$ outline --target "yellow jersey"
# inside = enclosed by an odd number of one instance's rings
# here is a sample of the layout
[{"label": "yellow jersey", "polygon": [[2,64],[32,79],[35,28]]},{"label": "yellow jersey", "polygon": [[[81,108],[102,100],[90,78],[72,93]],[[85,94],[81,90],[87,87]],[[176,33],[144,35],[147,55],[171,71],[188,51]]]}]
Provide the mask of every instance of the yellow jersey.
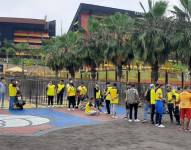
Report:
[{"label": "yellow jersey", "polygon": [[156,100],[161,100],[163,97],[163,93],[161,88],[158,88],[156,91]]},{"label": "yellow jersey", "polygon": [[84,86],[80,86],[79,85],[78,90],[80,92],[80,96],[81,95],[85,96],[87,93],[87,88]]},{"label": "yellow jersey", "polygon": [[67,91],[67,96],[75,96],[76,94],[76,90],[74,86],[68,86]]},{"label": "yellow jersey", "polygon": [[96,90],[96,99],[100,99],[101,97],[101,91],[100,88],[97,92]]},{"label": "yellow jersey", "polygon": [[64,89],[65,85],[63,84],[59,84],[57,85],[58,89],[57,87],[57,93],[59,93]]},{"label": "yellow jersey", "polygon": [[110,91],[111,99],[111,103],[114,104],[118,104],[119,103],[118,90],[115,88],[111,88]]},{"label": "yellow jersey", "polygon": [[151,103],[152,105],[156,104],[156,96],[155,89],[151,89],[150,92],[150,97]]},{"label": "yellow jersey", "polygon": [[10,97],[15,96],[16,96],[17,92],[16,87],[14,87],[12,83],[10,84],[9,85],[9,95]]},{"label": "yellow jersey", "polygon": [[182,91],[184,92],[180,93],[179,100],[180,98],[180,108],[191,108],[191,93],[190,93],[186,91]]},{"label": "yellow jersey", "polygon": [[51,84],[53,85],[48,85],[47,90],[47,96],[54,96],[55,94],[55,85]]},{"label": "yellow jersey", "polygon": [[91,107],[93,106],[92,103],[88,102],[86,105],[85,109],[85,113],[90,113],[91,111]]},{"label": "yellow jersey", "polygon": [[171,91],[167,93],[167,103],[171,104],[174,103],[172,96],[174,95],[172,91]]},{"label": "yellow jersey", "polygon": [[106,96],[106,100],[110,100],[111,102],[111,96],[110,91],[112,88],[112,86],[108,86],[110,87],[107,87]]}]

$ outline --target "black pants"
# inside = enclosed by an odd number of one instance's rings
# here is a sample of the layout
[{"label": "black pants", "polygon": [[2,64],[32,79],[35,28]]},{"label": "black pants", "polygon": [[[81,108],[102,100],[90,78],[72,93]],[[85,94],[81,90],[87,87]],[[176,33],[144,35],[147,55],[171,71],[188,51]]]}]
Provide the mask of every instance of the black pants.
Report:
[{"label": "black pants", "polygon": [[174,113],[177,124],[180,125],[180,114],[179,107],[177,105],[174,110]]},{"label": "black pants", "polygon": [[48,105],[53,105],[53,102],[54,96],[48,96]]},{"label": "black pants", "polygon": [[110,100],[105,100],[106,105],[107,113],[110,114]]},{"label": "black pants", "polygon": [[68,107],[69,108],[70,108],[71,104],[74,109],[75,107],[75,96],[68,96],[68,102],[69,100]]},{"label": "black pants", "polygon": [[168,105],[168,109],[170,117],[171,122],[173,122],[173,118],[174,108],[174,104],[173,103],[169,103]]},{"label": "black pants", "polygon": [[162,114],[157,112],[156,115],[156,124],[157,124],[161,125],[162,119]]},{"label": "black pants", "polygon": [[63,93],[58,93],[57,96],[57,105],[62,105],[63,103]]},{"label": "black pants", "polygon": [[154,125],[154,121],[155,109],[155,104],[151,104],[151,121]]},{"label": "black pants", "polygon": [[83,101],[84,101],[85,97],[86,96],[78,96],[77,102],[77,106],[79,106],[80,102]]},{"label": "black pants", "polygon": [[132,118],[133,108],[134,110],[134,118],[136,121],[137,117],[138,107],[138,103],[134,103],[136,104],[129,104],[129,108],[130,110],[129,115],[129,119],[133,119]]}]

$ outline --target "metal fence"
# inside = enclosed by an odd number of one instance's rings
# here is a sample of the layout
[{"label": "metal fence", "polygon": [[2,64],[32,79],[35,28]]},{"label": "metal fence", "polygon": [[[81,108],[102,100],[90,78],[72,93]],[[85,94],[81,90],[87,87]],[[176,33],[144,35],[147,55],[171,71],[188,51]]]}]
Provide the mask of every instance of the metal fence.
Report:
[{"label": "metal fence", "polygon": [[[47,105],[48,102],[46,94],[46,87],[50,80],[48,79],[41,79],[37,78],[32,79],[26,78],[17,78],[17,79],[20,83],[21,91],[24,99],[29,103],[35,104],[37,108],[38,106],[39,105]],[[85,80],[74,80],[75,87],[78,87],[82,81],[84,84],[88,89],[88,95],[89,97],[93,97],[94,93],[95,81],[90,80],[89,81]],[[120,104],[124,103],[125,97],[126,83],[116,82],[119,90],[120,100]],[[144,93],[148,85],[146,84],[136,84],[136,87],[138,90],[141,98],[143,98]],[[106,88],[106,83],[104,82],[98,82],[96,81],[99,84],[102,91]],[[66,95],[66,91],[64,94],[64,105],[67,105]],[[54,84],[56,84],[60,81],[56,80],[52,80]],[[54,104],[56,104],[57,97],[55,96],[54,100]],[[65,84],[67,84],[69,80],[65,80]],[[112,85],[115,82],[111,82]]]}]

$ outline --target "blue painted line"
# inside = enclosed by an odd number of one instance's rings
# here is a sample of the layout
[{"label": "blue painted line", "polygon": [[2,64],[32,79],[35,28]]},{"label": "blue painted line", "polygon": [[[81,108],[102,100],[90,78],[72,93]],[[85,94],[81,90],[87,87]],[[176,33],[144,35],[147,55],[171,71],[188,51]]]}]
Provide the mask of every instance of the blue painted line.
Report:
[{"label": "blue painted line", "polygon": [[39,109],[28,109],[20,111],[21,110],[13,110],[9,112],[15,115],[31,115],[43,117],[51,119],[50,120],[50,125],[54,126],[55,127],[70,127],[74,126],[87,125],[99,124],[102,122],[90,119],[79,117],[73,115],[67,114],[63,112],[59,112],[55,111],[52,109],[41,108]]}]

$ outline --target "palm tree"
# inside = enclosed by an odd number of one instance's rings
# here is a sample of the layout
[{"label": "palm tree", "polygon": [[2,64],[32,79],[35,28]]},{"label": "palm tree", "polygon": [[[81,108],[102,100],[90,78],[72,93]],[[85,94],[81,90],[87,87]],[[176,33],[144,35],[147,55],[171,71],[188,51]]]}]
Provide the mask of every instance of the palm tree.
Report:
[{"label": "palm tree", "polygon": [[82,66],[80,54],[81,50],[83,47],[83,41],[82,34],[79,32],[68,32],[68,33],[60,37],[61,44],[61,48],[60,50],[63,55],[63,57],[62,58],[64,67],[68,70],[72,78],[76,77],[75,76],[75,72]]},{"label": "palm tree", "polygon": [[146,11],[145,8],[141,2],[140,4],[144,11],[144,19],[140,21],[139,22],[137,36],[137,52],[138,54],[144,62],[150,65],[152,69],[151,74],[151,81],[153,82],[157,82],[158,80],[159,65],[164,64],[167,59],[171,49],[170,40],[170,29],[171,23],[170,25],[170,20],[164,16],[167,9],[168,3],[165,1],[160,0],[154,3],[152,0],[148,0],[149,11]]},{"label": "palm tree", "polygon": [[61,44],[60,37],[55,37],[57,38],[53,38],[48,40],[44,42],[44,44],[43,48],[46,53],[47,51],[47,55],[45,57],[45,61],[46,65],[54,71],[55,71],[55,75],[57,79],[58,77],[59,71],[61,71],[64,67],[63,58],[63,54],[61,50]]},{"label": "palm tree", "polygon": [[89,20],[88,25],[88,33],[85,34],[83,38],[84,42],[82,51],[80,53],[80,57],[82,58],[83,62],[84,65],[90,67],[91,71],[91,76],[94,81],[96,77],[96,68],[102,63],[104,63],[103,50],[103,44],[101,28],[102,28],[102,23],[103,22],[99,21],[93,17],[92,16]]},{"label": "palm tree", "polygon": [[176,26],[176,33],[174,37],[173,43],[176,47],[176,49],[177,57],[183,62],[188,65],[188,68],[190,72],[190,78],[191,76],[191,0],[180,0],[180,2],[182,6],[182,8],[177,7],[179,6],[174,6],[174,11],[172,12],[176,14],[176,20],[175,18]]},{"label": "palm tree", "polygon": [[114,64],[117,68],[117,73],[119,80],[121,80],[122,74],[122,66],[128,64],[133,60],[134,56],[133,44],[133,40],[132,40],[134,35],[133,35],[135,27],[135,23],[134,19],[133,19],[126,14],[117,13],[113,15],[105,18],[103,24],[104,22],[104,27],[101,29],[103,29],[104,39],[106,43],[106,48],[104,52],[105,58]]}]

